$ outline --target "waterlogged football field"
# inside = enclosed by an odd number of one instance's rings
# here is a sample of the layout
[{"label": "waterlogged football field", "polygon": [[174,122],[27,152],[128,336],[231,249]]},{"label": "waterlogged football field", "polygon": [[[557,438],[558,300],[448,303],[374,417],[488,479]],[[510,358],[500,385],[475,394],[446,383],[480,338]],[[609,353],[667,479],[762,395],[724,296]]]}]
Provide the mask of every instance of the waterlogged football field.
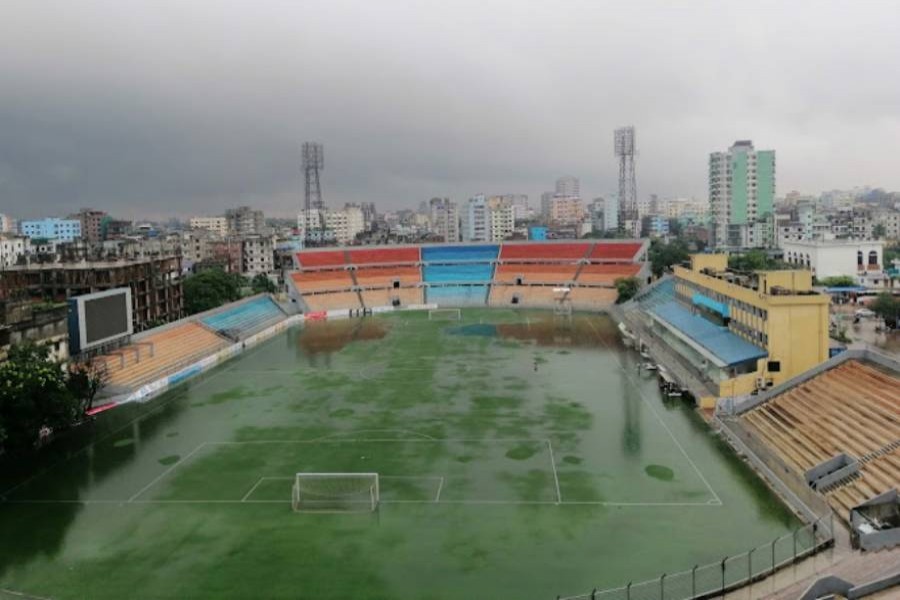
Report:
[{"label": "waterlogged football field", "polygon": [[[614,323],[603,316],[555,317],[548,312],[463,310],[461,321],[430,321],[426,312],[310,324],[286,332],[231,362],[147,404],[120,407],[49,448],[33,461],[2,461],[0,516],[0,588],[50,598],[524,598],[549,599],[679,571],[749,549],[790,531],[798,523],[683,402],[662,399],[654,378],[637,370],[637,357],[619,344]],[[381,499],[375,512],[312,514],[291,511],[291,485],[297,472],[378,472]]]}]

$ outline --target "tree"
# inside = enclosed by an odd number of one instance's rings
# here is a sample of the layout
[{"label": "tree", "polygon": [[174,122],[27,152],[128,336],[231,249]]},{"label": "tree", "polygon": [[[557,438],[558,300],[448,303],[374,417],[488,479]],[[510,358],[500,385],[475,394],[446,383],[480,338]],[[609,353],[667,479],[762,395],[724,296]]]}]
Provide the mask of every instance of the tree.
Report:
[{"label": "tree", "polygon": [[898,320],[900,317],[900,298],[895,298],[890,292],[881,292],[869,306],[871,310],[884,319],[885,323],[892,328],[896,328]]},{"label": "tree", "polygon": [[43,430],[59,430],[70,426],[81,416],[79,402],[67,385],[66,375],[61,366],[50,358],[49,348],[29,343],[15,345],[10,349],[7,361],[0,366],[0,420],[2,432],[3,449],[12,452],[23,451],[36,446]]},{"label": "tree", "polygon": [[886,226],[882,223],[878,223],[873,227],[872,234],[875,239],[883,239],[886,235]]},{"label": "tree", "polygon": [[654,276],[659,277],[669,268],[673,265],[681,263],[689,259],[689,249],[687,244],[684,240],[676,239],[668,243],[655,240],[651,243],[648,254],[651,262],[651,266]]},{"label": "tree", "polygon": [[225,272],[219,268],[214,268],[186,278],[183,285],[185,302],[185,309],[188,314],[194,314],[215,308],[223,304],[240,299],[241,295],[241,289],[244,283],[243,277],[238,274]]},{"label": "tree", "polygon": [[834,276],[825,278],[819,281],[822,286],[829,287],[852,287],[857,286],[857,282],[853,277],[844,275],[845,276]]},{"label": "tree", "polygon": [[265,293],[274,293],[277,291],[277,287],[265,273],[259,273],[252,279],[251,284],[252,290],[254,294]]},{"label": "tree", "polygon": [[80,401],[80,411],[83,416],[93,407],[93,401],[98,393],[105,385],[108,379],[108,374],[104,363],[89,360],[74,364],[70,366],[67,381],[67,387],[76,399]]},{"label": "tree", "polygon": [[638,279],[635,277],[627,277],[625,278],[618,278],[614,281],[618,294],[616,303],[621,304],[628,301],[636,295],[640,286]]},{"label": "tree", "polygon": [[733,255],[729,256],[728,263],[729,268],[739,271],[774,270],[785,268],[794,268],[784,263],[772,258],[763,250],[755,249],[739,255]]}]

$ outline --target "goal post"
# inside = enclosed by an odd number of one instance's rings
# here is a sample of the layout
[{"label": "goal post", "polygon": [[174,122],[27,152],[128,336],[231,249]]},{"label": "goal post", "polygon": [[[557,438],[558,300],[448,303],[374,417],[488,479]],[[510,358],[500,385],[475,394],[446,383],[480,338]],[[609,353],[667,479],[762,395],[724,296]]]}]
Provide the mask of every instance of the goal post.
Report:
[{"label": "goal post", "polygon": [[370,512],[377,508],[380,497],[379,477],[377,473],[360,473],[346,472],[324,473],[298,472],[295,477],[292,493],[292,507],[295,512]]},{"label": "goal post", "polygon": [[438,320],[453,320],[457,321],[461,320],[461,310],[458,308],[439,308],[437,309],[430,309],[428,312],[428,318],[433,321]]}]

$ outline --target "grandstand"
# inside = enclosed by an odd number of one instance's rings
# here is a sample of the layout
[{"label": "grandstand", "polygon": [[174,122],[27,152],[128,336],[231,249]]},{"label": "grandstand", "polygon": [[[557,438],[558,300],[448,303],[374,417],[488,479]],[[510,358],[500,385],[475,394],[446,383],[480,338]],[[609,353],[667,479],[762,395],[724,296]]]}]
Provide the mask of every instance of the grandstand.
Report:
[{"label": "grandstand", "polygon": [[238,341],[256,333],[284,319],[286,315],[268,295],[261,295],[253,299],[219,309],[200,319],[203,324],[220,334],[233,340]]},{"label": "grandstand", "polygon": [[130,344],[97,358],[97,361],[105,366],[109,386],[120,389],[132,389],[160,378],[204,357],[228,345],[229,341],[196,322],[187,321],[176,325],[148,331],[145,335],[135,336]]},{"label": "grandstand", "polygon": [[468,244],[420,246],[381,247],[338,250],[310,250],[297,253],[295,263],[298,269],[290,278],[291,295],[302,311],[322,311],[370,309],[384,307],[403,307],[425,303],[453,306],[512,306],[549,308],[555,306],[560,296],[552,290],[561,287],[571,288],[571,306],[579,310],[601,310],[616,301],[615,280],[621,277],[646,278],[645,256],[646,242],[603,241],[552,242],[511,242],[500,244]]},{"label": "grandstand", "polygon": [[821,489],[829,503],[842,518],[847,519],[851,508],[877,495],[900,486],[900,372],[869,360],[848,355],[836,357],[830,367],[795,384],[790,383],[765,401],[740,416],[739,421],[753,436],[764,442],[795,477],[803,479],[807,471],[842,453],[859,460],[859,471]]}]

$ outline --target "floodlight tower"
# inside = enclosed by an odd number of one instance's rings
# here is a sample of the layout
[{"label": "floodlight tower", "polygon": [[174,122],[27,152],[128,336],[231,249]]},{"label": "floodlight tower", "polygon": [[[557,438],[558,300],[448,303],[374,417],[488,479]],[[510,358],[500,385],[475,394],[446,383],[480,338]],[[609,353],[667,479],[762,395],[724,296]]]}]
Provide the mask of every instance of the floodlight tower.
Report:
[{"label": "floodlight tower", "polygon": [[614,152],[619,161],[618,196],[618,222],[620,231],[636,238],[640,236],[640,223],[637,208],[636,180],[634,159],[635,155],[635,128],[631,126],[614,129]]},{"label": "floodlight tower", "polygon": [[312,142],[304,142],[302,148],[302,168],[304,172],[305,186],[305,215],[306,215],[304,232],[305,242],[309,241],[309,231],[314,213],[318,219],[320,228],[324,229],[325,224],[323,215],[324,203],[322,197],[320,179],[320,171],[324,169],[324,151],[322,143]]}]

